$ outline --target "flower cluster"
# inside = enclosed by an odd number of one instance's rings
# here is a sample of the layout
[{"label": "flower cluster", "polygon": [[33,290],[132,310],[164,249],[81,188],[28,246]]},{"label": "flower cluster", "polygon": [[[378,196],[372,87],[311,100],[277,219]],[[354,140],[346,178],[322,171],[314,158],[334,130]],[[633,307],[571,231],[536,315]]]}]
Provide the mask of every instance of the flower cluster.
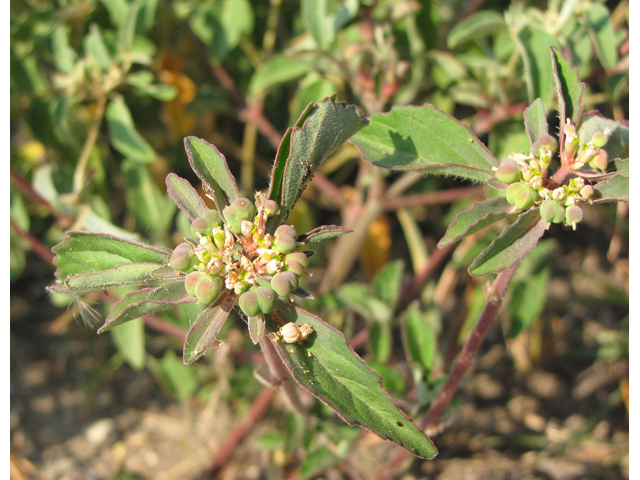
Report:
[{"label": "flower cluster", "polygon": [[237,294],[239,307],[249,317],[273,311],[277,297],[287,298],[298,288],[299,278],[304,274],[308,264],[307,253],[299,250],[298,233],[294,227],[287,225],[280,225],[273,234],[266,233],[266,221],[277,213],[280,208],[275,201],[267,199],[263,192],[256,192],[255,203],[246,198],[237,198],[222,210],[222,219],[217,210],[210,210],[192,221],[191,231],[199,240],[189,239],[175,248],[169,263],[172,269],[186,273],[185,284],[186,292],[197,298],[200,303],[209,304],[215,301],[224,290]]},{"label": "flower cluster", "polygon": [[[583,217],[582,209],[576,204],[582,201],[590,201],[595,191],[591,185],[586,184],[582,177],[571,178],[567,184],[549,190],[548,171],[553,155],[557,149],[557,142],[551,135],[544,135],[533,144],[530,155],[513,152],[500,165],[496,170],[496,179],[509,184],[506,194],[506,200],[517,208],[523,210],[531,209],[534,205],[540,206],[540,216],[549,223],[564,223],[572,226],[574,230]],[[608,132],[594,134],[590,142],[580,145],[574,124],[568,123],[564,127],[565,137],[565,157],[570,160],[571,170],[577,170],[587,164],[592,168],[606,171],[608,159],[607,152],[601,148],[606,144]]]}]

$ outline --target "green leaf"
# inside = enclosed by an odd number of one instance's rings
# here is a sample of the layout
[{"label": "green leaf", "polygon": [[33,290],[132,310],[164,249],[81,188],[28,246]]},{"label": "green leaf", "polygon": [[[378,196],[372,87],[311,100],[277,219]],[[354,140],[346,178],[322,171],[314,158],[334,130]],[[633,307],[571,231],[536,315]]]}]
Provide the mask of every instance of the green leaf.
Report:
[{"label": "green leaf", "polygon": [[555,241],[552,239],[539,242],[537,246],[522,262],[515,274],[510,288],[511,292],[511,297],[508,303],[508,310],[511,317],[509,336],[514,339],[518,334],[532,325],[535,319],[543,313],[546,303],[550,274],[550,262],[551,254],[555,246]]},{"label": "green leaf", "polygon": [[[286,322],[294,322],[298,325],[309,324],[315,332],[301,344],[284,344],[269,337],[285,365],[300,386],[330,407],[349,425],[357,424],[375,433],[385,439],[391,440],[419,457],[430,459],[436,456],[437,450],[427,436],[402,412],[398,409],[382,386],[382,379],[355,353],[342,333],[317,317],[295,306],[280,302],[278,308],[278,314]],[[267,318],[269,331],[276,332],[278,325],[270,314]]]},{"label": "green leaf", "polygon": [[109,103],[106,110],[106,120],[109,127],[110,139],[114,148],[128,159],[140,162],[147,163],[152,162],[157,156],[156,152],[136,130],[129,110],[122,96],[116,95]]},{"label": "green leaf", "polygon": [[593,187],[600,196],[601,197],[594,200],[594,203],[601,203],[615,201],[622,201],[629,202],[629,175],[619,174],[607,180],[598,183]]},{"label": "green leaf", "polygon": [[548,124],[544,106],[542,100],[538,98],[524,111],[525,129],[530,141],[531,146],[541,137],[548,134]]},{"label": "green leaf", "polygon": [[279,224],[285,221],[291,209],[313,175],[314,171],[340,146],[356,132],[366,125],[367,121],[356,106],[333,102],[336,96],[327,98],[304,111],[295,127],[288,129],[279,147],[272,173],[269,198],[278,202],[281,208],[278,214],[271,219],[271,225]]},{"label": "green leaf", "polygon": [[338,237],[351,232],[354,231],[345,227],[333,225],[325,225],[316,228],[302,235],[297,240],[306,244],[317,243]]},{"label": "green leaf", "polygon": [[387,323],[391,320],[392,310],[388,305],[381,300],[375,297],[367,285],[356,283],[345,283],[338,289],[337,296],[353,310],[362,316],[363,318],[372,320],[379,323]]},{"label": "green leaf", "polygon": [[56,277],[63,282],[68,276],[91,273],[99,271],[109,270],[123,263],[154,263],[160,266],[168,264],[171,252],[140,243],[116,237],[111,235],[76,231],[70,231],[67,238],[51,250],[56,254],[53,263],[57,266]]},{"label": "green leaf", "polygon": [[557,44],[557,40],[544,29],[539,27],[532,27],[527,25],[518,32],[517,42],[520,48],[524,64],[529,102],[531,103],[537,98],[541,98],[544,105],[551,105],[554,88],[554,76],[553,67],[549,59],[549,47]]},{"label": "green leaf", "polygon": [[101,31],[97,24],[92,23],[89,28],[89,33],[85,36],[84,45],[85,50],[101,69],[106,71],[110,68],[112,61],[110,54],[103,40]]},{"label": "green leaf", "polygon": [[507,27],[502,14],[489,10],[481,10],[467,17],[454,26],[447,38],[447,44],[449,49],[453,49],[462,44],[473,40],[477,40],[487,36],[496,34]]},{"label": "green leaf", "polygon": [[119,27],[126,21],[126,17],[128,12],[128,4],[127,0],[100,0],[100,1],[109,14],[111,21],[115,26]]},{"label": "green leaf", "polygon": [[127,294],[123,297],[114,305],[110,314],[106,320],[104,325],[98,330],[99,334],[109,330],[124,323],[145,315],[168,309],[172,305],[194,302],[195,298],[188,295],[184,287],[184,279],[157,287],[141,289]]},{"label": "green leaf", "polygon": [[439,242],[438,247],[443,247],[481,230],[492,224],[501,220],[509,216],[514,207],[508,203],[504,197],[499,196],[483,201],[474,203],[470,209],[457,215],[455,220],[449,226],[444,236]]},{"label": "green leaf", "polygon": [[235,180],[229,169],[226,159],[219,151],[216,147],[202,139],[191,136],[184,139],[185,149],[187,153],[190,165],[202,182],[204,187],[208,194],[212,194],[215,202],[220,211],[234,200],[240,197],[240,193]]},{"label": "green leaf", "polygon": [[339,459],[328,447],[320,447],[320,448],[306,455],[299,469],[298,474],[298,478],[307,478],[319,473],[323,470],[339,461]]},{"label": "green leaf", "polygon": [[369,329],[369,337],[368,341],[370,352],[376,360],[382,364],[385,364],[390,358],[392,350],[392,335],[389,323],[383,323],[377,322],[372,324]]},{"label": "green leaf", "polygon": [[584,90],[584,85],[580,80],[578,70],[574,68],[570,60],[566,58],[558,48],[552,47],[551,50],[552,57],[557,100],[558,100],[560,125],[564,125],[567,118],[570,119],[573,124],[577,126],[583,109],[582,100],[582,94]]},{"label": "green leaf", "polygon": [[596,115],[590,116],[584,115],[578,132],[580,144],[589,143],[596,132],[604,133],[609,127],[610,131],[606,145],[602,148],[607,151],[610,160],[617,159],[624,159],[629,158],[629,128],[613,120]]},{"label": "green leaf", "polygon": [[186,179],[184,179],[171,172],[166,178],[167,190],[168,195],[183,212],[192,220],[205,214],[209,209],[202,198]]},{"label": "green leaf", "polygon": [[133,3],[128,6],[126,16],[123,22],[118,29],[118,41],[121,47],[125,52],[129,52],[132,46],[134,37],[135,36],[136,22],[140,6],[136,3]]},{"label": "green leaf", "polygon": [[404,343],[412,361],[421,367],[425,372],[429,373],[434,369],[437,339],[432,327],[425,315],[419,310],[418,302],[414,302],[410,306],[402,322]]},{"label": "green leaf", "polygon": [[301,61],[280,56],[274,56],[264,63],[260,67],[251,78],[249,89],[250,94],[255,96],[258,93],[267,91],[275,86],[290,82],[299,78],[312,71],[312,68],[306,63]]},{"label": "green leaf", "polygon": [[134,215],[139,225],[143,228],[151,230],[155,238],[161,238],[165,236],[171,226],[176,208],[175,204],[163,194],[161,194],[152,177],[147,166],[128,161],[122,163],[122,169],[126,187],[126,202],[129,209]]},{"label": "green leaf", "polygon": [[399,298],[402,286],[402,278],[404,270],[404,262],[401,260],[396,260],[387,263],[379,270],[373,280],[376,297],[381,300],[392,309],[394,309]]},{"label": "green leaf", "polygon": [[597,3],[591,3],[587,8],[585,12],[585,18],[586,26],[595,48],[596,52],[601,63],[605,69],[609,69],[616,65],[617,60],[616,43],[615,41],[613,27],[610,21],[610,17],[609,12],[605,6]]},{"label": "green leaf", "polygon": [[138,285],[146,281],[154,280],[150,273],[159,268],[158,263],[124,263],[108,270],[104,270],[95,272],[69,276],[64,280],[64,286],[52,286],[48,289],[53,292],[63,293],[67,292],[80,293],[96,290],[105,290],[111,287],[129,285]]},{"label": "green leaf", "polygon": [[77,53],[69,45],[68,40],[69,28],[62,24],[60,24],[54,30],[51,38],[52,42],[52,47],[53,59],[56,67],[60,72],[68,74],[73,71],[76,63]]},{"label": "green leaf", "polygon": [[254,345],[258,344],[261,338],[264,334],[266,329],[264,317],[262,314],[255,316],[248,316],[247,320],[249,332],[250,337]]},{"label": "green leaf", "polygon": [[166,380],[168,385],[178,399],[183,400],[187,399],[196,392],[199,384],[196,371],[194,369],[184,365],[173,351],[166,351],[159,363],[161,376]]},{"label": "green leaf", "polygon": [[146,360],[145,335],[144,323],[141,319],[136,319],[117,329],[111,331],[111,335],[118,350],[128,364],[136,371],[142,371],[145,366]]},{"label": "green leaf", "polygon": [[538,241],[545,231],[546,222],[541,219],[537,208],[533,208],[520,214],[517,221],[508,227],[473,261],[468,270],[470,274],[476,276],[499,272],[513,266],[524,258],[536,245]]},{"label": "green leaf", "polygon": [[352,140],[358,147],[366,160],[378,166],[398,170],[416,170],[426,174],[445,175],[453,175],[477,181],[484,181],[493,177],[492,167],[498,167],[498,162],[469,128],[452,117],[431,105],[427,104],[421,107],[410,106],[393,108],[389,113],[373,115],[367,128],[355,135]]},{"label": "green leaf", "polygon": [[189,330],[184,346],[183,353],[183,361],[185,365],[191,364],[203,356],[216,339],[217,336],[234,307],[236,303],[234,296],[224,292],[212,305],[203,310]]},{"label": "green leaf", "polygon": [[335,32],[331,24],[331,20],[327,12],[327,0],[301,0],[300,9],[300,14],[302,22],[308,32],[310,32],[317,45],[325,51],[331,44],[335,37]]}]

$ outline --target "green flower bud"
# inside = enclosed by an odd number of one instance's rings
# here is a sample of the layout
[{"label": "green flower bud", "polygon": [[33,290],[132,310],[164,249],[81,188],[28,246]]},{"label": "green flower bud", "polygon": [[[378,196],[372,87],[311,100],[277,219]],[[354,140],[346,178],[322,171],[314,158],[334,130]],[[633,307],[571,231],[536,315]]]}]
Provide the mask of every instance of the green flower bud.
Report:
[{"label": "green flower bud", "polygon": [[596,132],[593,136],[591,142],[589,142],[595,146],[595,147],[600,148],[604,147],[606,144],[608,140],[607,136],[604,133],[600,132]]},{"label": "green flower bud", "polygon": [[577,135],[577,131],[575,125],[568,123],[564,126],[565,141],[564,146],[566,152],[569,156],[573,156],[577,150],[579,145],[579,140]]},{"label": "green flower bud", "polygon": [[553,136],[549,135],[543,135],[532,145],[531,149],[531,153],[537,157],[541,157],[540,156],[544,150],[549,150],[552,154],[557,150],[558,144],[557,140]]},{"label": "green flower bud", "polygon": [[601,149],[594,156],[589,163],[590,168],[598,169],[604,173],[607,169],[608,163],[608,154],[606,150]]},{"label": "green flower bud", "polygon": [[196,297],[196,287],[199,282],[201,278],[204,274],[198,271],[189,273],[185,280],[185,288],[187,292],[190,296]]},{"label": "green flower bud", "polygon": [[521,177],[521,173],[516,161],[510,158],[506,158],[508,159],[503,160],[497,170],[495,175],[497,179],[505,183],[511,184],[518,181]]},{"label": "green flower bud", "polygon": [[264,203],[263,207],[268,216],[273,216],[278,212],[279,208],[279,207],[276,201],[272,200],[266,200]]},{"label": "green flower bud", "polygon": [[286,297],[290,295],[293,291],[297,289],[298,285],[298,278],[294,272],[288,271],[277,273],[272,279],[271,284],[272,289],[281,297]]},{"label": "green flower bud", "polygon": [[193,248],[191,244],[185,242],[178,245],[174,250],[171,256],[169,264],[174,270],[186,271],[191,269],[197,261],[196,257],[193,253]]},{"label": "green flower bud", "polygon": [[295,262],[299,264],[306,269],[308,266],[308,259],[307,255],[303,252],[293,252],[286,255],[284,259],[285,265],[289,265],[291,262]]},{"label": "green flower bud", "polygon": [[258,315],[261,311],[258,296],[256,291],[252,290],[247,291],[240,295],[238,302],[241,309],[245,315],[250,316],[254,316]]},{"label": "green flower bud", "polygon": [[276,237],[280,235],[292,236],[292,237],[296,238],[298,237],[298,233],[296,229],[292,226],[290,225],[285,225],[283,224],[278,227],[275,232]]},{"label": "green flower bud", "polygon": [[542,202],[540,208],[540,212],[541,218],[548,222],[557,223],[562,223],[565,218],[565,211],[564,207],[557,202],[552,200],[546,200]]},{"label": "green flower bud", "polygon": [[222,221],[217,211],[212,209],[213,210],[209,210],[203,215],[194,219],[191,225],[191,232],[195,234],[199,233],[202,235],[210,235],[212,227],[221,225]]},{"label": "green flower bud", "polygon": [[517,182],[510,185],[507,190],[506,195],[506,199],[510,204],[515,205],[516,199],[518,195],[522,189],[527,188],[526,184],[521,182]]},{"label": "green flower bud", "polygon": [[594,194],[594,188],[590,185],[585,185],[580,191],[580,196],[585,197],[583,198],[590,199]]},{"label": "green flower bud", "polygon": [[598,151],[594,146],[586,145],[580,152],[576,161],[579,163],[584,164],[591,162],[591,161],[598,152]]},{"label": "green flower bud", "polygon": [[205,274],[201,278],[197,284],[195,290],[196,296],[199,302],[203,304],[209,304],[219,296],[222,290],[223,282],[221,277],[217,275],[210,276]]},{"label": "green flower bud", "polygon": [[516,198],[515,205],[517,208],[525,210],[531,208],[534,204],[538,197],[537,191],[527,186],[527,187],[522,189],[518,194]]},{"label": "green flower bud", "polygon": [[233,233],[241,234],[242,219],[252,222],[256,213],[255,205],[247,198],[237,198],[229,205],[223,208],[223,212],[224,218],[230,229]]},{"label": "green flower bud", "polygon": [[572,225],[574,230],[576,229],[576,224],[582,221],[583,217],[583,212],[581,208],[575,205],[570,205],[572,206],[567,207],[565,211],[565,221],[567,225]]},{"label": "green flower bud", "polygon": [[286,254],[292,252],[297,247],[297,243],[295,238],[291,236],[285,235],[276,236],[273,243],[272,248],[277,251],[281,253]]},{"label": "green flower bud", "polygon": [[270,313],[274,308],[276,299],[277,299],[275,292],[271,288],[267,287],[261,287],[256,290],[256,292],[260,309],[263,313]]}]

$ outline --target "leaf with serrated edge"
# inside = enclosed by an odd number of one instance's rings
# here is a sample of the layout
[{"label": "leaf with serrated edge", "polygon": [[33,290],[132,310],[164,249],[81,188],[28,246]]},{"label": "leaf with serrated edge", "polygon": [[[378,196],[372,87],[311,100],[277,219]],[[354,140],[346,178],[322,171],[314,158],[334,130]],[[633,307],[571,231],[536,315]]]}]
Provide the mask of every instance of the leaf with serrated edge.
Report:
[{"label": "leaf with serrated edge", "polygon": [[194,302],[195,298],[188,295],[185,289],[183,280],[173,282],[154,288],[148,288],[128,293],[114,305],[110,314],[103,325],[97,332],[102,333],[116,326],[136,318],[152,313],[170,308],[171,305]]},{"label": "leaf with serrated edge", "polygon": [[439,242],[437,246],[441,248],[483,229],[492,224],[503,219],[510,215],[514,207],[506,201],[505,197],[496,197],[483,201],[474,203],[467,211],[459,213],[448,228],[443,238]]},{"label": "leaf with serrated edge", "polygon": [[602,203],[616,201],[622,201],[629,202],[629,176],[621,173],[605,181],[600,182],[594,186],[595,191],[600,195],[600,198],[594,199],[593,203]]},{"label": "leaf with serrated edge", "polygon": [[278,181],[278,176],[281,170],[282,152],[279,148],[272,176],[272,182],[269,197],[280,203],[280,212],[269,221],[271,225],[285,221],[290,211],[313,174],[332,153],[355,133],[368,123],[355,105],[347,105],[343,103],[335,103],[335,95],[324,99],[316,104],[306,117],[302,126],[298,126],[300,119],[292,130],[290,138],[289,152],[282,175],[281,196],[277,199]]},{"label": "leaf with serrated edge", "polygon": [[470,129],[454,118],[429,104],[420,107],[410,106],[393,108],[389,113],[373,115],[367,128],[356,134],[351,140],[361,151],[364,159],[380,167],[398,170],[415,170],[426,174],[458,176],[477,181],[485,181],[493,177],[492,168],[500,164]]},{"label": "leaf with serrated edge", "polygon": [[62,282],[69,276],[107,270],[111,269],[123,263],[155,263],[159,266],[169,263],[171,252],[134,241],[124,239],[108,234],[79,231],[69,231],[65,240],[53,247],[52,251],[56,254],[53,263],[57,266],[56,277]]},{"label": "leaf with serrated edge", "polygon": [[558,48],[551,47],[551,52],[556,90],[556,95],[558,102],[560,125],[564,125],[567,118],[570,119],[574,126],[578,124],[583,108],[581,99],[584,89],[584,85],[580,80],[577,68],[574,68],[570,60],[567,59]]},{"label": "leaf with serrated edge", "polygon": [[518,220],[508,227],[473,261],[468,270],[470,274],[476,276],[499,272],[511,267],[523,259],[535,246],[544,233],[547,222],[541,219],[537,208],[533,208],[519,216]]},{"label": "leaf with serrated edge", "polygon": [[138,285],[146,281],[154,280],[151,273],[158,269],[158,264],[154,263],[125,263],[110,269],[91,273],[68,276],[64,282],[64,287],[58,287],[54,286],[50,288],[53,291],[59,291],[66,290],[73,293],[82,293],[97,290],[104,290],[115,286]]},{"label": "leaf with serrated edge", "polygon": [[206,213],[209,209],[202,198],[186,179],[184,179],[171,172],[166,178],[167,192],[169,196],[176,204],[192,221]]},{"label": "leaf with serrated edge", "polygon": [[185,151],[186,150],[191,167],[202,182],[205,189],[214,194],[214,200],[219,211],[236,199],[240,197],[240,194],[235,179],[231,173],[225,158],[215,146],[202,139],[192,136],[184,138]]},{"label": "leaf with serrated edge", "polygon": [[321,242],[330,239],[349,233],[354,231],[346,227],[331,225],[326,225],[324,226],[318,227],[300,236],[298,240],[305,243],[305,244]]},{"label": "leaf with serrated edge", "polygon": [[194,362],[204,355],[208,349],[213,343],[235,305],[235,298],[230,293],[223,293],[213,304],[202,311],[187,333],[183,351],[183,360],[184,364],[188,365]]},{"label": "leaf with serrated edge", "polygon": [[279,301],[277,307],[273,314],[267,316],[268,328],[273,333],[280,327],[273,317],[277,316],[281,322],[293,322],[300,326],[307,324],[314,328],[312,335],[300,344],[285,344],[270,335],[269,337],[285,365],[299,385],[331,408],[349,425],[357,424],[385,439],[389,439],[419,457],[430,459],[436,456],[437,450],[431,441],[393,402],[382,386],[382,378],[376,373],[355,353],[342,333],[317,317],[295,306]]},{"label": "leaf with serrated edge", "polygon": [[539,97],[524,111],[525,129],[530,141],[531,146],[541,137],[548,134],[548,124],[544,106],[542,101]]}]

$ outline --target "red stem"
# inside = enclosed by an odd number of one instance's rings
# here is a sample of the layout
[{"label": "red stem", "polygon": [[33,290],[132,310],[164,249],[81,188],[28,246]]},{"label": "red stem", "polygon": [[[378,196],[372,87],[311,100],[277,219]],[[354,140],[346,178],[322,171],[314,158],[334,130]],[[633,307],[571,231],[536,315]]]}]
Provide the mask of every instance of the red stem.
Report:
[{"label": "red stem", "polygon": [[45,246],[33,236],[28,232],[19,227],[11,218],[10,221],[10,227],[22,238],[26,239],[31,245],[33,251],[44,260],[46,264],[52,265],[53,260],[54,256],[50,249]]},{"label": "red stem", "polygon": [[463,187],[461,188],[455,188],[436,192],[402,196],[386,200],[384,205],[386,210],[395,210],[415,206],[446,204],[467,196],[476,197],[482,197],[484,194],[484,187]]}]

